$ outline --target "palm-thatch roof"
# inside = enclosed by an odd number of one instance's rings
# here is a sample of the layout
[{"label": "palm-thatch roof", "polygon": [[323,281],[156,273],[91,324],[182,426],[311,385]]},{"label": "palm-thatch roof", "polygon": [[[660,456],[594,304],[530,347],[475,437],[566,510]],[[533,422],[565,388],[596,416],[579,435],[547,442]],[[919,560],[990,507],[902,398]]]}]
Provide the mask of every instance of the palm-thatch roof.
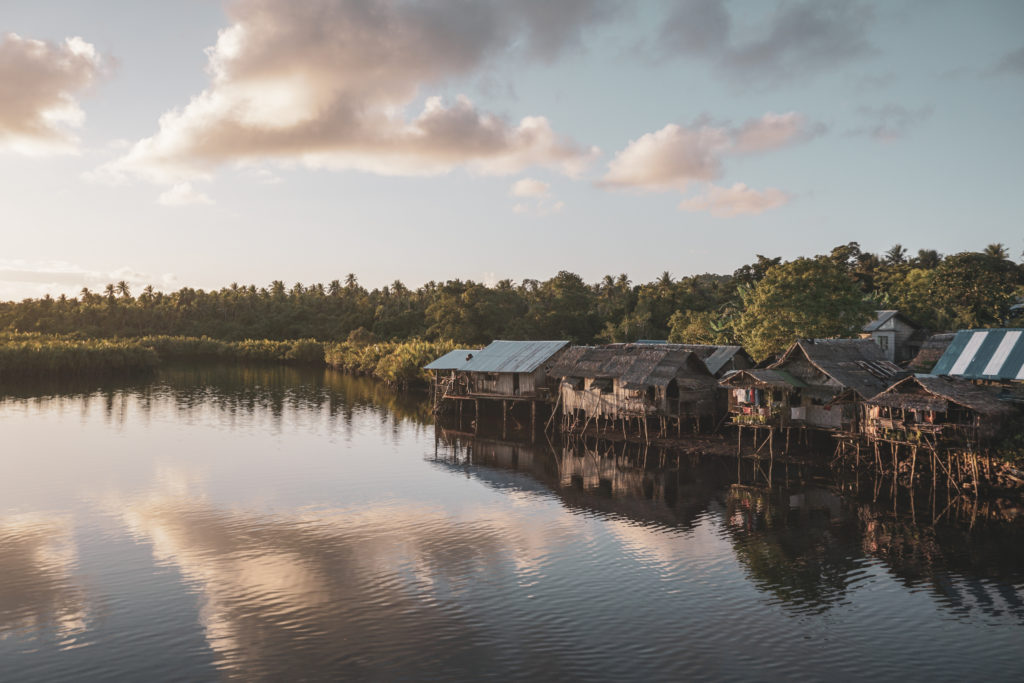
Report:
[{"label": "palm-thatch roof", "polygon": [[627,345],[623,346],[601,348],[593,347],[571,347],[562,354],[548,372],[549,376],[559,378],[572,377],[598,379],[618,379],[622,385],[629,389],[641,389],[651,386],[666,386],[674,379],[685,382],[687,386],[715,386],[715,380],[705,364],[693,353],[672,348],[668,345]]},{"label": "palm-thatch roof", "polygon": [[919,410],[931,410],[937,412],[947,412],[950,403],[963,407],[986,416],[1008,416],[1014,412],[1013,407],[998,398],[992,390],[976,385],[969,381],[957,378],[919,375],[905,378],[867,401],[872,405]]},{"label": "palm-thatch roof", "polygon": [[770,369],[786,369],[787,363],[802,355],[814,367],[846,389],[851,389],[865,399],[875,396],[907,373],[886,359],[880,347],[871,339],[802,339],[795,342]]}]

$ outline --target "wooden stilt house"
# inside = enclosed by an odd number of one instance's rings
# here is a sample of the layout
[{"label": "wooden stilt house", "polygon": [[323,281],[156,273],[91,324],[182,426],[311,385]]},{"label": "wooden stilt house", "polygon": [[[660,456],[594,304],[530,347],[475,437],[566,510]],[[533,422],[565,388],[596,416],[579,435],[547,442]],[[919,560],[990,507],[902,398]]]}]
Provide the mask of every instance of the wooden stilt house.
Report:
[{"label": "wooden stilt house", "polygon": [[696,354],[666,345],[637,344],[608,347],[571,347],[552,368],[548,374],[559,381],[559,401],[564,412],[580,414],[588,418],[625,419],[652,416],[660,416],[683,420],[691,418],[712,417],[717,413],[717,383],[705,364]]},{"label": "wooden stilt house", "polygon": [[435,386],[443,389],[441,396],[507,399],[545,399],[551,396],[546,370],[569,343],[568,341],[519,341],[497,340],[481,350],[462,349],[450,352],[424,367],[433,374]]},{"label": "wooden stilt house", "polygon": [[[870,339],[840,339],[818,340],[803,339],[794,343],[778,361],[765,370],[743,370],[728,376],[720,383],[730,390],[729,409],[735,424],[765,424],[778,427],[795,426],[834,431],[858,431],[860,412],[855,403],[873,397],[907,374],[897,366],[886,359],[880,347]],[[849,400],[836,401],[842,395]]]},{"label": "wooden stilt house", "polygon": [[869,440],[876,440],[925,445],[933,447],[982,447],[995,438],[1016,415],[1016,410],[1008,403],[998,398],[999,389],[978,386],[965,379],[931,376],[909,376],[865,402],[866,414],[863,431]]}]

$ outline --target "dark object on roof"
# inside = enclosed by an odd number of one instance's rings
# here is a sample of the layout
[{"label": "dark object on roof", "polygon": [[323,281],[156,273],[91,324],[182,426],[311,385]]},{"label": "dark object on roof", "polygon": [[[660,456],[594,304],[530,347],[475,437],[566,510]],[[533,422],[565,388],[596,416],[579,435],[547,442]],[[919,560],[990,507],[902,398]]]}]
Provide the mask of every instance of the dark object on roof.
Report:
[{"label": "dark object on roof", "polygon": [[467,372],[528,373],[535,371],[563,348],[568,345],[569,341],[519,341],[497,340],[473,355],[460,369]]},{"label": "dark object on roof", "polygon": [[425,370],[434,371],[459,370],[463,368],[469,360],[473,358],[473,354],[478,351],[475,349],[455,349],[435,360],[424,367]]},{"label": "dark object on roof", "polygon": [[947,412],[949,402],[983,415],[994,416],[1008,416],[1015,411],[1009,404],[1002,401],[990,390],[976,385],[967,380],[955,378],[920,375],[907,377],[869,400],[869,404],[898,408]]},{"label": "dark object on roof", "polygon": [[886,358],[880,348],[872,339],[837,339],[819,340],[803,339],[795,342],[770,369],[786,369],[787,364],[802,355],[814,367],[845,388],[854,390],[862,398],[871,398],[908,374]]},{"label": "dark object on roof", "polygon": [[996,329],[964,330],[958,331],[932,370],[932,374],[953,376],[968,379],[977,379],[1007,381],[1024,381],[1024,329]]}]

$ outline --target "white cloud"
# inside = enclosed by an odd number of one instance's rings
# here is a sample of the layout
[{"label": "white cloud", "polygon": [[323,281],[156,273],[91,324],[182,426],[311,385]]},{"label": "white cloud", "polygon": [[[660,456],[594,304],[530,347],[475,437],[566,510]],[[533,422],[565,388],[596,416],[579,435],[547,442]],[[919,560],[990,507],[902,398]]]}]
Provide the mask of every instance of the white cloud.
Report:
[{"label": "white cloud", "polygon": [[685,191],[692,182],[710,182],[721,177],[726,156],[768,151],[807,140],[822,132],[823,126],[809,124],[803,116],[794,112],[779,114],[769,112],[759,118],[749,120],[738,127],[700,123],[687,127],[671,123],[656,132],[646,134],[631,142],[611,160],[601,184],[607,187]]},{"label": "white cloud", "polygon": [[520,49],[539,59],[552,59],[563,45],[578,42],[580,26],[604,18],[603,2],[580,0],[562,5],[555,13],[534,2],[396,3],[385,0],[308,0],[299,4],[262,0],[240,0],[229,5],[230,24],[208,52],[211,84],[183,107],[162,115],[157,133],[136,143],[126,155],[102,168],[99,174],[111,177],[137,176],[166,185],[206,178],[220,164],[269,160],[300,163],[317,168],[364,171],[384,175],[436,175],[462,165],[483,173],[510,174],[531,166],[545,166],[576,176],[598,152],[555,133],[548,119],[529,115],[516,122],[480,110],[465,96],[446,103],[439,97],[427,97],[420,113],[410,116],[408,110],[425,89],[452,78],[473,73],[499,52]]},{"label": "white cloud", "polygon": [[550,184],[533,178],[524,178],[515,182],[512,186],[510,191],[512,196],[521,197],[547,197],[550,193]]},{"label": "white cloud", "polygon": [[721,172],[721,157],[731,144],[726,130],[707,126],[701,126],[690,129],[674,124],[670,124],[658,131],[646,134],[632,141],[609,162],[608,171],[603,179],[603,184],[614,187],[629,187],[651,189],[677,189],[684,192],[690,182],[698,180],[708,181],[719,176]]},{"label": "white cloud", "polygon": [[78,37],[67,38],[61,45],[21,37],[13,32],[0,37],[0,151],[7,150],[29,155],[72,153],[77,151],[78,138],[71,132],[83,124],[85,116],[75,96],[95,81],[103,72],[103,63],[94,46]]},{"label": "white cloud", "polygon": [[737,183],[729,187],[710,186],[703,194],[682,201],[679,205],[679,209],[690,212],[707,212],[716,217],[726,218],[746,214],[757,214],[786,204],[789,200],[789,196],[777,188],[771,188],[761,191],[754,190],[741,183]]},{"label": "white cloud", "polygon": [[171,207],[177,207],[189,205],[202,204],[208,205],[214,202],[205,194],[194,189],[190,182],[182,182],[176,184],[161,194],[157,200],[160,205]]}]

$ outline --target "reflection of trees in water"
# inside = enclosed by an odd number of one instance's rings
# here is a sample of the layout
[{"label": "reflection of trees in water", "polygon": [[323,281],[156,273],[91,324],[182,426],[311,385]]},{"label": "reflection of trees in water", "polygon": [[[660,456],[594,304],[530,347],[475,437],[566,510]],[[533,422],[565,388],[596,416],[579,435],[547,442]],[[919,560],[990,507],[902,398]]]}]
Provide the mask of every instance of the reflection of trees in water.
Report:
[{"label": "reflection of trees in water", "polygon": [[563,544],[564,528],[533,525],[490,509],[473,510],[458,519],[437,508],[398,504],[347,510],[319,510],[312,515],[272,516],[218,508],[197,497],[157,496],[128,503],[121,508],[127,526],[138,539],[150,544],[158,561],[174,565],[202,596],[201,620],[210,646],[217,653],[221,670],[248,679],[288,680],[297,671],[315,671],[326,677],[380,678],[426,670],[437,676],[500,671],[571,676],[557,655],[548,655],[543,663],[529,661],[497,662],[504,632],[487,632],[473,609],[510,611],[494,588],[520,568],[534,566]]},{"label": "reflection of trees in water", "polygon": [[87,629],[89,613],[85,590],[75,581],[76,553],[72,536],[71,518],[33,514],[0,518],[0,640],[13,636],[36,638],[52,634],[68,643]]},{"label": "reflection of trees in water", "polygon": [[820,612],[840,603],[865,564],[860,556],[856,521],[842,514],[839,498],[821,489],[809,489],[792,495],[780,489],[770,490],[758,487],[735,486],[730,491],[727,501],[725,526],[737,557],[757,586],[773,594],[788,607],[801,611]]},{"label": "reflection of trees in water", "polygon": [[214,408],[227,415],[250,415],[266,412],[279,422],[285,411],[323,411],[350,426],[355,415],[367,411],[379,414],[382,421],[393,420],[426,426],[431,422],[430,403],[420,396],[397,391],[378,381],[328,370],[276,365],[200,363],[187,365],[172,365],[161,368],[150,382],[99,383],[78,380],[4,386],[1,401],[75,401],[91,396],[99,399],[106,419],[121,425],[127,418],[129,402],[133,402],[144,413],[169,400],[183,413]]}]

